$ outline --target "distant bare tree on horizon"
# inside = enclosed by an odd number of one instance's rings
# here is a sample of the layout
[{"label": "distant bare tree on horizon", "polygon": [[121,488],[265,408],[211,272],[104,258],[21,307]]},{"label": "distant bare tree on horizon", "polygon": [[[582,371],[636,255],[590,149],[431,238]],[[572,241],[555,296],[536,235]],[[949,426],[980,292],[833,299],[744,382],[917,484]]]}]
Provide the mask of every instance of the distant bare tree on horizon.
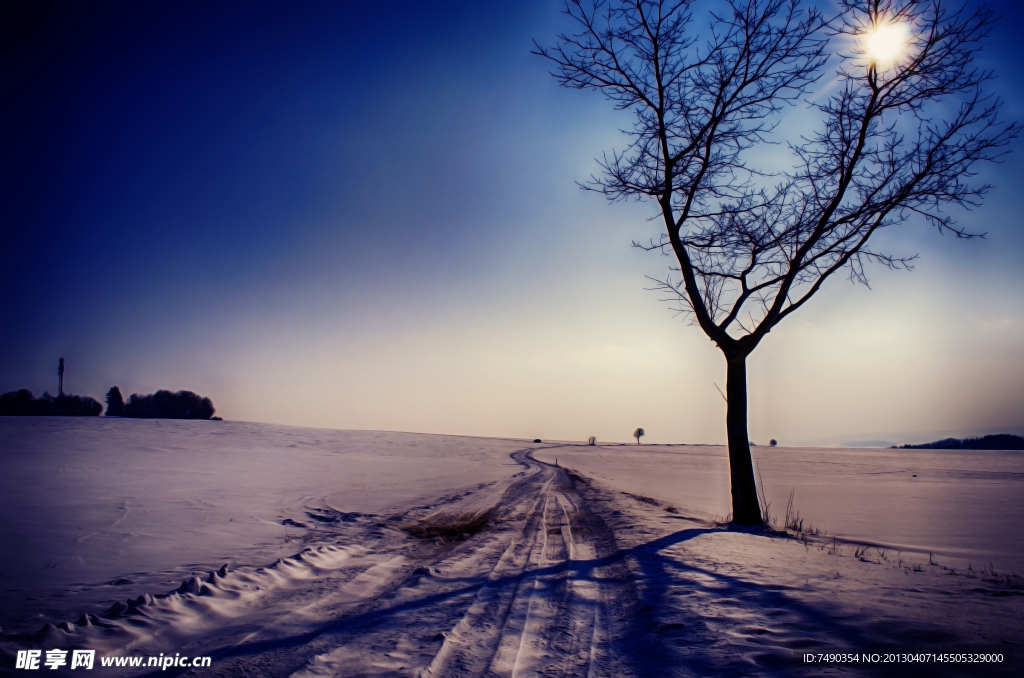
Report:
[{"label": "distant bare tree on horizon", "polygon": [[638,428],[634,431],[633,435],[637,440],[638,445],[640,445],[640,438],[646,434],[643,428]]},{"label": "distant bare tree on horizon", "polygon": [[[839,15],[831,19],[795,0],[726,0],[702,37],[691,33],[693,0],[566,0],[566,12],[580,32],[561,36],[553,49],[537,45],[535,53],[555,63],[554,75],[564,87],[602,92],[618,109],[636,113],[628,147],[600,159],[602,174],[582,186],[615,201],[632,198],[657,201],[664,232],[659,240],[637,246],[675,256],[669,277],[654,282],[721,349],[726,361],[727,430],[733,520],[740,525],[762,524],[747,430],[746,359],[773,327],[807,303],[829,277],[842,270],[852,281],[867,285],[866,263],[907,270],[915,256],[886,253],[868,245],[873,234],[917,217],[958,238],[982,237],[958,226],[945,207],[977,207],[990,186],[974,181],[977,162],[997,160],[1020,128],[999,118],[1000,101],[983,90],[993,73],[975,67],[972,60],[994,19],[987,7],[948,9],[942,0],[839,0]],[[745,152],[772,139],[783,110],[802,101],[824,80],[825,84],[807,104],[807,133],[783,140],[793,163],[783,171],[756,166]]]}]

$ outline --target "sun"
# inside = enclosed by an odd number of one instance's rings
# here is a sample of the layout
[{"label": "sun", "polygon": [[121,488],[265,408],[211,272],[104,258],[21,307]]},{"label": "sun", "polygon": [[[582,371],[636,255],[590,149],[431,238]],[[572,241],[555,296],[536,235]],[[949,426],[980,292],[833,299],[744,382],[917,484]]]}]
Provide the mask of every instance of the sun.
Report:
[{"label": "sun", "polygon": [[881,26],[867,34],[864,43],[866,55],[875,63],[881,65],[888,64],[897,59],[905,49],[910,35],[907,25],[899,22]]}]

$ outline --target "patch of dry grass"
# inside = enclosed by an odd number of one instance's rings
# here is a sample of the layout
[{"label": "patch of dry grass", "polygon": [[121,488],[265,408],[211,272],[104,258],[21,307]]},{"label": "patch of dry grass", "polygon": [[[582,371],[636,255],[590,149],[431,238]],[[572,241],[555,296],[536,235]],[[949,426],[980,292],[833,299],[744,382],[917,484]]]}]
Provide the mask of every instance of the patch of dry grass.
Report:
[{"label": "patch of dry grass", "polygon": [[793,506],[794,502],[795,491],[791,490],[789,494],[783,522],[783,529],[792,530],[799,534],[804,534],[816,536],[822,534],[821,531],[809,524],[805,528],[804,520]]},{"label": "patch of dry grass", "polygon": [[443,544],[452,543],[465,539],[485,529],[493,521],[489,510],[482,513],[471,513],[455,514],[439,513],[401,527],[402,530],[418,538],[435,540]]},{"label": "patch of dry grass", "polygon": [[574,539],[579,539],[592,534],[593,532],[591,525],[592,516],[575,511],[568,511],[567,516],[569,523],[570,531]]},{"label": "patch of dry grass", "polygon": [[590,481],[585,477],[581,475],[577,472],[572,470],[568,470],[568,475],[571,480],[585,485],[589,484]]}]

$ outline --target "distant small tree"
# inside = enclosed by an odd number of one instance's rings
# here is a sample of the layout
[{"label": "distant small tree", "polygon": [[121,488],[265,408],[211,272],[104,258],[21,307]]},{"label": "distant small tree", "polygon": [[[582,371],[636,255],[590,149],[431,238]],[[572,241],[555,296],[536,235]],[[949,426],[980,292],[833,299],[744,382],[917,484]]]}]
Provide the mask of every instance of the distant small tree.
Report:
[{"label": "distant small tree", "polygon": [[634,431],[633,435],[637,440],[638,446],[640,443],[640,438],[646,434],[643,428],[638,428]]},{"label": "distant small tree", "polygon": [[588,439],[588,445],[592,446],[596,445],[596,437],[591,435]]},{"label": "distant small tree", "polygon": [[777,445],[778,444],[776,439],[771,439],[770,442],[770,447],[776,447]]},{"label": "distant small tree", "polygon": [[121,416],[123,412],[124,402],[122,394],[117,386],[111,387],[106,395],[107,410],[104,416]]}]

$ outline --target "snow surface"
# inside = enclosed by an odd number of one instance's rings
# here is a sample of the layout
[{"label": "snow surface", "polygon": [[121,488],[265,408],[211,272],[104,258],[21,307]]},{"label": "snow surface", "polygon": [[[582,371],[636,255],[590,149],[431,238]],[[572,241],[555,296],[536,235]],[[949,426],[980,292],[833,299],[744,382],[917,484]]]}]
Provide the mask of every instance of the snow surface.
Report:
[{"label": "snow surface", "polygon": [[[976,568],[991,562],[998,569],[1024,574],[1024,453],[1015,451],[980,451],[754,447],[753,452],[772,515],[782,519],[790,491],[794,492],[794,507],[809,526],[853,540],[953,557]],[[536,459],[578,469],[630,492],[657,498],[699,515],[724,517],[730,512],[727,449],[723,446],[601,445],[564,447],[539,451]]]},{"label": "snow surface", "polygon": [[6,630],[38,627],[64,606],[62,599],[97,600],[97,605],[164,588],[196,570],[218,569],[223,562],[267,562],[296,552],[294,540],[306,532],[305,527],[329,521],[344,513],[389,513],[464,486],[495,481],[519,470],[507,455],[522,446],[521,441],[386,432],[325,430],[238,422],[84,418],[0,417],[0,513],[5,517],[0,552],[0,626]]},{"label": "snow surface", "polygon": [[[1019,676],[1014,652],[1024,641],[1024,579],[990,569],[954,567],[945,558],[772,530],[735,530],[700,515],[725,508],[724,448],[587,447],[566,444],[392,433],[329,431],[243,423],[24,419],[0,421],[4,471],[0,486],[5,518],[0,565],[3,585],[0,674],[10,673],[18,650],[93,649],[99,657],[211,656],[210,670],[96,667],[96,676],[400,676],[410,678],[563,676],[567,678],[837,675]],[[903,480],[892,456],[858,456],[862,451],[782,450],[768,463],[758,450],[764,483],[823,483],[839,506],[807,502],[828,519],[857,521],[842,511],[862,511],[866,533],[900,535],[885,507],[865,506],[902,487],[910,501],[932,501],[920,488],[939,483],[949,504],[988,491],[1013,512],[1020,478],[1013,457],[991,456],[988,468],[964,467],[955,457],[911,457],[927,484]],[[858,665],[820,667],[802,663],[804,653],[967,652],[1003,653],[1009,660],[1000,666],[893,666],[880,673]],[[415,538],[415,527],[471,523],[446,539]],[[867,486],[877,492],[845,500]],[[79,675],[66,667],[46,675]],[[558,457],[559,467],[536,460]]]}]

